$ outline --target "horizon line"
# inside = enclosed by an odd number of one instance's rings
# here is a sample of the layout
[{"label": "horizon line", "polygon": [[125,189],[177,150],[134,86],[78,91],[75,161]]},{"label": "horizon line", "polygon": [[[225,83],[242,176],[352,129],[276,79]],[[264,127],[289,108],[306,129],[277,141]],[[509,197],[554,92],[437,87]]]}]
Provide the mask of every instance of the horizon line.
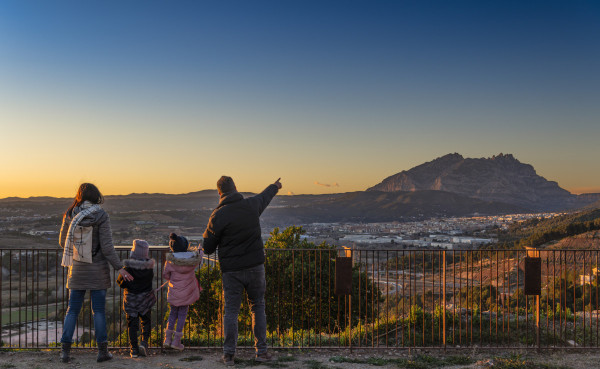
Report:
[{"label": "horizon line", "polygon": [[[126,194],[112,194],[102,195],[105,197],[128,196],[135,195],[170,195],[174,196],[181,195],[186,195],[199,192],[210,191],[219,191],[216,189],[202,189],[202,190],[179,193],[148,192],[134,192]],[[74,197],[66,196],[39,195],[37,196],[30,196],[26,197],[16,196],[9,196],[0,198],[0,201],[10,199],[21,200],[45,198],[64,199],[71,199]],[[579,187],[571,190],[565,189],[566,190],[573,195],[577,195],[595,194],[600,193],[600,187]],[[298,194],[289,192],[278,194],[278,196],[299,196],[322,195],[329,195],[359,192],[366,192],[367,189],[363,190],[329,193],[324,194],[314,193],[304,193]],[[248,191],[238,191],[242,193],[254,194],[254,192]],[[417,192],[415,191],[402,191],[405,192]],[[390,191],[382,191],[386,193]]]}]

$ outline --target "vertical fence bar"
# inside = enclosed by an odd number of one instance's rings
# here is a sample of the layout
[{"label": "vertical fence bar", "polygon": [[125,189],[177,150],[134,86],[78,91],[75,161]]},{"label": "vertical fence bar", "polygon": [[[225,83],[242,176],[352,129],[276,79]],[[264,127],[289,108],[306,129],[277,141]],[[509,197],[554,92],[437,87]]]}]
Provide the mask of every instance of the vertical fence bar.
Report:
[{"label": "vertical fence bar", "polygon": [[12,278],[13,274],[12,263],[12,250],[9,250],[9,305],[9,310],[8,314],[9,318],[9,346],[12,347],[12,335],[10,332],[10,327],[12,327]]},{"label": "vertical fence bar", "polygon": [[[410,293],[411,301],[409,314],[411,314],[413,309],[413,305],[416,305],[416,291],[417,287],[416,278],[416,252],[411,251],[409,254],[409,266],[411,269],[410,274],[411,288]],[[416,321],[412,323],[413,329],[412,335],[413,337],[413,347],[416,347]],[[410,259],[414,259],[411,264]],[[413,271],[412,267],[414,269],[414,273]],[[412,317],[409,318],[412,320]],[[415,310],[416,313],[416,309]]]},{"label": "vertical fence bar", "polygon": [[[49,298],[50,294],[49,285],[49,252],[47,248],[46,251],[46,271],[45,275],[46,285],[46,296],[45,300],[46,304],[45,303],[46,311],[46,347],[50,347],[49,340]],[[0,326],[1,328],[1,324],[0,322]]]},{"label": "vertical fence bar", "polygon": [[39,349],[39,328],[40,310],[39,303],[40,277],[39,267],[40,263],[40,255],[39,250],[36,250],[35,253],[37,261],[34,265],[35,267],[35,271],[37,278],[34,277],[34,281],[37,283],[37,287],[34,292],[35,299],[36,317],[32,324],[34,324],[36,338],[35,347]]},{"label": "vertical fence bar", "polygon": [[[581,274],[578,273],[580,281],[582,294],[582,306],[581,313],[583,314],[582,333],[582,343],[577,344],[585,347],[585,326],[586,328],[585,319],[585,293],[586,277],[585,258],[582,261],[582,267]],[[577,304],[575,298],[574,305],[574,314],[577,319]],[[577,251],[574,251],[574,259],[579,260]],[[575,284],[578,284],[576,281]]]},{"label": "vertical fence bar", "polygon": [[[319,324],[318,319],[320,312],[320,299],[318,293],[317,284],[319,280],[318,278],[317,265],[317,250],[314,250],[314,279],[313,283],[314,289],[315,309],[319,309],[319,311],[314,311],[314,331],[315,335],[314,339],[315,339],[314,343],[317,344],[318,339],[320,343],[320,329],[317,329],[317,325]],[[317,301],[319,302],[317,305]]]},{"label": "vertical fence bar", "polygon": [[442,328],[443,340],[444,352],[447,347],[446,332],[446,304],[447,306],[446,300],[447,292],[446,294],[447,280],[447,263],[446,258],[447,254],[447,250],[443,250],[442,253],[443,258],[442,261],[443,268],[442,295],[443,300],[442,301],[443,307]]},{"label": "vertical fence bar", "polygon": [[[406,265],[405,267],[406,259],[406,255],[403,249],[402,251],[402,318],[405,319],[406,313],[406,297],[404,291],[406,291],[406,286],[405,282],[406,274]],[[404,347],[405,346],[404,341],[404,324],[402,324],[402,347]],[[410,319],[406,319],[408,320],[408,330],[409,338],[410,336]],[[408,340],[410,346],[410,337]]]},{"label": "vertical fence bar", "polygon": [[422,321],[422,343],[424,347],[425,345],[425,338],[426,334],[425,329],[425,314],[426,310],[425,301],[426,303],[425,296],[425,251],[422,251],[422,286],[423,284],[422,293],[422,301],[423,309],[422,316],[423,314]]},{"label": "vertical fence bar", "polygon": [[294,310],[295,302],[295,254],[294,250],[291,250],[292,256],[292,277],[291,282],[292,302],[291,306],[292,310],[291,318],[292,340],[292,346],[295,345],[295,327],[294,314],[295,308]]},{"label": "vertical fence bar", "polygon": [[386,249],[386,256],[385,269],[386,277],[385,275],[386,280],[385,285],[386,283],[386,287],[385,289],[386,293],[385,304],[386,302],[385,313],[386,327],[385,331],[386,339],[385,346],[389,346],[389,296],[390,298],[389,291],[389,278],[388,269],[389,253]]},{"label": "vertical fence bar", "polygon": [[576,305],[576,294],[577,278],[576,278],[578,274],[578,262],[576,256],[575,251],[572,252],[573,256],[573,261],[575,266],[574,270],[573,281],[573,320],[574,329],[573,336],[573,340],[577,345],[577,325],[576,312],[577,314]]},{"label": "vertical fence bar", "polygon": [[[58,252],[57,252],[54,259],[54,266],[55,288],[55,292],[56,290],[55,297],[55,343],[58,343],[58,327],[60,319],[58,304],[59,298],[58,276],[59,270],[58,261],[59,257],[58,256]],[[61,324],[61,331],[63,327]]]},{"label": "vertical fence bar", "polygon": [[484,310],[483,299],[484,284],[483,282],[484,260],[485,254],[480,250],[478,251],[479,261],[479,292],[479,299],[478,297],[479,305],[479,345],[483,347],[483,335],[486,328],[484,324],[483,315]]},{"label": "vertical fence bar", "polygon": [[377,347],[381,346],[380,345],[379,338],[379,331],[381,326],[380,321],[380,316],[379,303],[378,298],[380,290],[381,282],[380,278],[381,278],[380,252],[376,252],[377,258],[377,267],[375,271],[377,275],[377,282],[374,289],[373,298],[373,304],[375,308],[376,314],[376,329]]},{"label": "vertical fence bar", "polygon": [[431,260],[431,345],[433,345],[435,341],[435,251],[430,251],[428,254]]},{"label": "vertical fence bar", "polygon": [[499,309],[499,287],[498,283],[499,277],[499,253],[495,251],[496,260],[495,264],[496,268],[496,280],[495,299],[494,297],[496,310],[495,319],[495,343],[499,342],[498,341],[498,331]]},{"label": "vertical fence bar", "polygon": [[[436,253],[438,263],[438,267],[437,272],[438,278],[437,282],[439,287],[438,293],[438,297],[439,311],[443,312],[442,303],[442,277],[443,279],[442,272],[442,252],[441,250]],[[437,325],[437,339],[442,345],[442,317],[439,315]],[[434,308],[435,310],[435,305]]]},{"label": "vertical fence bar", "polygon": [[[4,279],[2,271],[4,264],[4,250],[0,249],[0,338],[1,340],[1,335],[3,324],[2,311],[4,306],[3,293],[3,289]],[[10,269],[8,274],[9,278],[11,273]],[[9,299],[8,303],[10,304],[11,302]],[[10,327],[9,329],[9,337],[10,335]],[[9,316],[10,314],[10,308],[9,310]]]},{"label": "vertical fence bar", "polygon": [[559,337],[563,339],[563,324],[562,319],[563,313],[565,309],[565,305],[563,305],[563,294],[564,296],[563,289],[563,252],[559,250],[559,304],[560,308],[559,315]]},{"label": "vertical fence bar", "polygon": [[356,346],[361,348],[362,344],[362,336],[361,338],[362,330],[362,317],[361,313],[362,309],[361,297],[362,277],[362,271],[361,252],[357,250],[356,252],[353,248],[352,255],[352,260],[353,266],[355,263],[355,259],[357,259],[356,265],[358,269],[358,276],[357,297],[356,301],[358,304],[357,308],[358,312],[357,319],[357,324],[358,330],[357,335]]},{"label": "vertical fence bar", "polygon": [[505,344],[506,340],[506,296],[507,298],[506,289],[506,253],[503,249],[502,252],[502,290],[501,298],[502,308],[502,338],[501,343]]},{"label": "vertical fence bar", "polygon": [[281,262],[284,258],[281,257],[281,250],[273,250],[276,256],[277,280],[277,313],[278,311],[277,318],[277,328],[276,330],[277,334],[277,338],[281,347],[286,345],[281,341],[285,339],[285,335],[282,335],[281,326],[281,306],[282,302],[281,289]]},{"label": "vertical fence bar", "polygon": [[458,250],[458,262],[457,266],[458,280],[458,312],[459,336],[459,342],[458,342],[461,347],[468,342],[462,340],[466,340],[465,336],[467,331],[465,327],[466,321],[466,317],[463,323],[463,312],[467,313],[466,312],[465,303],[466,299],[463,293],[464,289],[463,280],[463,272],[465,264],[463,260],[465,254],[464,250]]},{"label": "vertical fence bar", "polygon": [[18,310],[18,332],[19,336],[18,339],[19,344],[18,347],[22,349],[21,338],[21,331],[22,319],[21,315],[22,307],[22,299],[21,301],[22,295],[22,280],[23,282],[22,266],[23,262],[22,257],[22,250],[21,250],[18,255],[19,255],[19,280],[18,287],[19,285],[18,292],[19,299]]},{"label": "vertical fence bar", "polygon": [[[403,328],[403,317],[399,317],[399,294],[400,290],[399,283],[399,268],[398,264],[399,260],[398,261],[399,255],[397,249],[395,252],[395,277],[396,275],[395,282],[395,313],[396,317],[395,342],[395,346],[398,347],[399,345],[398,334],[401,328]],[[403,336],[403,331],[402,334]]]},{"label": "vertical fence bar", "polygon": [[[545,316],[546,322],[545,321],[546,338],[547,342],[546,343],[546,347],[549,347],[550,338],[549,333],[549,318],[548,314],[549,308],[548,310],[549,302],[549,281],[550,275],[549,262],[548,253],[544,253],[545,257],[546,265],[546,282],[544,288],[546,292]],[[542,265],[543,267],[543,263],[542,261]]]},{"label": "vertical fence bar", "polygon": [[552,320],[553,342],[553,346],[556,347],[556,341],[557,343],[556,336],[556,251],[552,249],[552,278],[553,276],[552,283],[552,316],[553,316]]},{"label": "vertical fence bar", "polygon": [[[466,257],[466,291],[467,289],[466,296],[466,312],[465,316],[466,320],[466,339],[469,345],[473,345],[472,328],[472,291],[473,285],[471,281],[471,290],[469,287],[469,282],[472,278],[472,273],[469,279],[469,258],[473,256],[470,254],[470,250],[465,251]],[[471,305],[468,303],[471,302]],[[472,259],[471,264],[472,266]]]}]

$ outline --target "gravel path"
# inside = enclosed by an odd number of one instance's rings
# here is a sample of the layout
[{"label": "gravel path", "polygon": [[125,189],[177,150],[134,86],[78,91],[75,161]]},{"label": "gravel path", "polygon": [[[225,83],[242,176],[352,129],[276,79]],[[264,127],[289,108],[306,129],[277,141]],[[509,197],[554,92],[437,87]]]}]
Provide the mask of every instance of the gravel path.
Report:
[{"label": "gravel path", "polygon": [[[236,354],[236,368],[266,368],[270,367],[308,369],[359,368],[417,368],[440,367],[439,360],[445,361],[442,367],[448,369],[501,367],[501,360],[515,360],[523,363],[523,366],[511,366],[511,368],[545,368],[556,369],[560,368],[587,369],[600,367],[600,351],[573,352],[523,353],[517,358],[515,353],[491,352],[474,353],[470,351],[449,353],[444,356],[441,352],[417,353],[410,357],[406,351],[391,352],[373,351],[361,351],[351,354],[347,351],[308,351],[284,351],[272,352],[279,359],[271,365],[262,365],[253,362],[253,352],[246,350]],[[219,350],[203,350],[176,352],[152,352],[149,357],[132,359],[126,350],[113,351],[114,359],[104,363],[95,363],[95,351],[83,350],[73,351],[73,361],[66,365],[59,362],[58,351],[43,350],[45,351],[0,351],[0,369],[20,368],[27,369],[87,368],[94,367],[139,369],[160,368],[180,369],[189,368],[226,368],[219,361],[221,354]],[[452,358],[470,361],[462,363],[452,363]],[[406,360],[414,360],[418,365],[414,366],[406,364]]]}]

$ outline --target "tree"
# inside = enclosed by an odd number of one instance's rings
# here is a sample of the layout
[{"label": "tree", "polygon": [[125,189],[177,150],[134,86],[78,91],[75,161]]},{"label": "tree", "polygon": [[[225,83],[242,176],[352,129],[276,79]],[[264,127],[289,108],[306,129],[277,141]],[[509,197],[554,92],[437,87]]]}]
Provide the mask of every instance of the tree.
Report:
[{"label": "tree", "polygon": [[[265,245],[266,253],[265,269],[267,282],[265,299],[268,331],[282,331],[290,329],[313,329],[320,332],[333,332],[345,329],[349,320],[349,305],[347,299],[335,295],[335,258],[338,252],[335,246],[324,243],[317,245],[302,238],[305,232],[302,227],[291,226],[280,232],[278,228],[274,229]],[[219,323],[222,291],[220,276],[214,267],[205,266],[197,273],[198,279],[208,296],[203,297],[191,307],[191,316],[194,322],[202,327],[213,327]],[[360,319],[363,323],[367,323],[378,317],[373,313],[382,300],[382,294],[366,273],[360,273],[357,264],[352,267],[352,299],[351,306],[352,324],[357,325]],[[243,300],[239,319],[250,325],[250,317],[247,301]],[[359,305],[359,287],[361,291],[361,301]],[[209,305],[214,308],[208,310]]]}]

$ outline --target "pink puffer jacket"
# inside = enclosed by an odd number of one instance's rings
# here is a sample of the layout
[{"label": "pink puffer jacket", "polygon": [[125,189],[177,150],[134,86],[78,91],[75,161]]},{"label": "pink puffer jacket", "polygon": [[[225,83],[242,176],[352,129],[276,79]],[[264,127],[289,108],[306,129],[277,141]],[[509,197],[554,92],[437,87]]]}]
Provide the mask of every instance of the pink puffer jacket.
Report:
[{"label": "pink puffer jacket", "polygon": [[171,305],[178,306],[185,306],[190,305],[199,299],[199,293],[202,289],[197,280],[195,274],[195,269],[201,264],[203,253],[201,250],[200,253],[190,258],[177,258],[171,253],[167,253],[165,265],[163,269],[163,279],[169,280],[168,287],[168,293],[167,300]]}]

